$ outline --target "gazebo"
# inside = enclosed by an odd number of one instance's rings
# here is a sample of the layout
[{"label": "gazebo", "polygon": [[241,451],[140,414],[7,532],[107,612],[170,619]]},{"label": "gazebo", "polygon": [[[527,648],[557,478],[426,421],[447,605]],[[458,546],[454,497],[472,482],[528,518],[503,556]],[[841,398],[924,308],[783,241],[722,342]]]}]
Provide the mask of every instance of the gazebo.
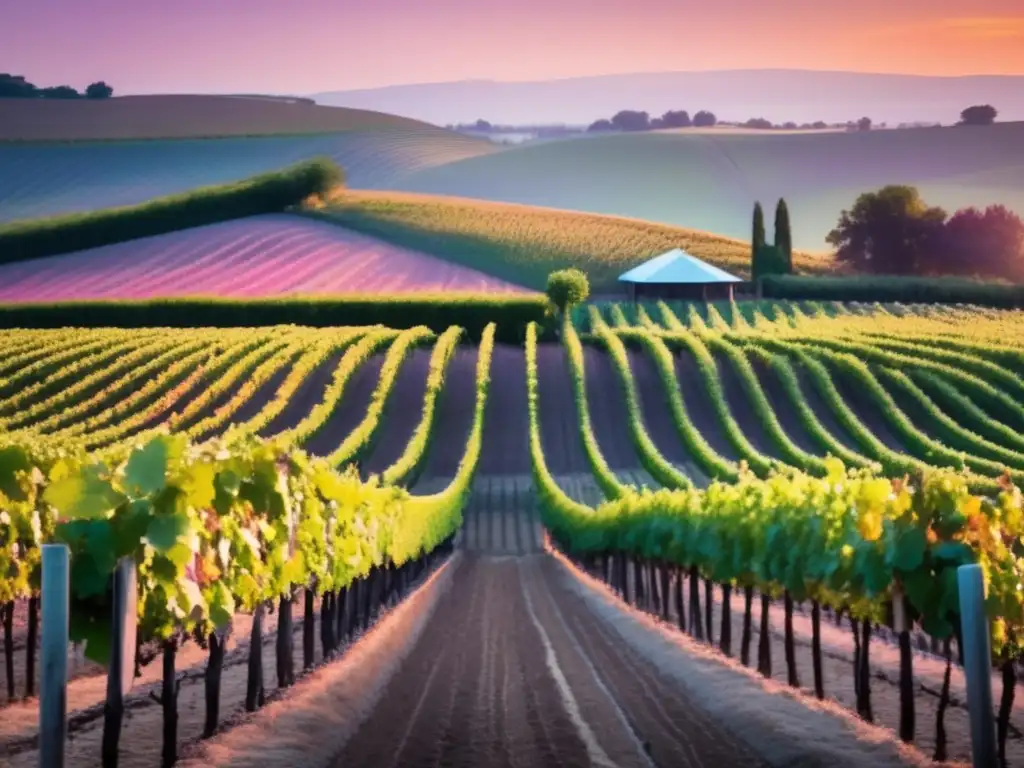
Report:
[{"label": "gazebo", "polygon": [[621,275],[619,281],[627,284],[630,300],[635,301],[642,297],[698,300],[709,301],[709,292],[712,298],[733,298],[734,284],[745,281],[697,258],[677,247],[651,259]]}]

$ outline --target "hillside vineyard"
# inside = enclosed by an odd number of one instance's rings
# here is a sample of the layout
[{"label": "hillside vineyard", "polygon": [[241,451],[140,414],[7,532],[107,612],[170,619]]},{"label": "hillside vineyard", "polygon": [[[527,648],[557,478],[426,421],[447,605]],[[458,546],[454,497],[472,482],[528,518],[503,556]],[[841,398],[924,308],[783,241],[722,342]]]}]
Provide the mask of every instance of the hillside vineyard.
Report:
[{"label": "hillside vineyard", "polygon": [[[745,305],[589,305],[565,319],[554,343],[530,322],[519,344],[496,343],[493,323],[474,346],[458,326],[438,334],[425,327],[4,330],[0,354],[0,587],[8,685],[0,695],[18,717],[0,718],[0,745],[28,765],[35,750],[21,695],[33,687],[40,544],[65,540],[73,551],[72,611],[104,613],[104,589],[118,553],[139,562],[141,640],[180,670],[220,659],[224,705],[217,705],[182,686],[180,739],[196,739],[239,711],[260,708],[265,684],[258,664],[225,661],[223,640],[202,649],[188,639],[218,636],[228,627],[262,651],[262,633],[277,633],[278,687],[294,683],[293,657],[309,668],[332,657],[413,589],[444,577],[446,555],[458,549],[469,559],[440,618],[423,631],[443,645],[445,628],[478,614],[503,579],[523,584],[515,609],[553,630],[545,614],[553,610],[584,624],[555,570],[574,567],[605,583],[620,598],[786,684],[808,688],[895,729],[907,727],[907,691],[897,683],[910,654],[885,655],[907,631],[883,632],[893,602],[907,605],[924,677],[950,663],[956,637],[955,566],[980,559],[987,566],[995,654],[1023,630],[1020,563],[1007,544],[1022,533],[1024,465],[1024,313],[968,307],[751,302]],[[404,745],[382,758],[372,736],[433,681],[403,676],[409,691],[391,690],[338,763],[402,757]],[[952,734],[967,718],[962,705],[936,712],[933,698],[917,696],[918,746],[939,750],[926,717],[946,718]],[[608,684],[630,708],[631,683],[612,659],[616,643],[594,628],[587,655],[607,660]],[[692,743],[704,760],[757,762],[747,747],[708,735]],[[85,685],[100,669],[78,662],[69,712],[102,703]],[[538,566],[481,566],[477,554],[532,556],[548,548],[557,555]],[[161,735],[141,717],[122,740],[158,744]],[[656,688],[666,684],[637,659],[626,660]],[[793,649],[814,636],[813,666]],[[436,727],[410,709],[409,729]],[[291,595],[305,608],[293,632]],[[871,667],[896,683],[863,681]],[[884,652],[867,662],[871,636]],[[686,746],[669,740],[663,759]],[[836,619],[823,629],[821,611]]]}]

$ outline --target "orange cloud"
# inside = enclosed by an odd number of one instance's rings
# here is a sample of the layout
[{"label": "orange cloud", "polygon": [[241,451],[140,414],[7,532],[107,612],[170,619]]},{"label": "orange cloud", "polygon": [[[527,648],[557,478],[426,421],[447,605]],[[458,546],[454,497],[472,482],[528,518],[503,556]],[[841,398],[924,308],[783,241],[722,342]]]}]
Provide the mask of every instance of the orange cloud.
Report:
[{"label": "orange cloud", "polygon": [[939,25],[946,29],[964,37],[989,39],[994,38],[1024,38],[1024,17],[964,17],[960,18],[946,18],[938,21]]}]

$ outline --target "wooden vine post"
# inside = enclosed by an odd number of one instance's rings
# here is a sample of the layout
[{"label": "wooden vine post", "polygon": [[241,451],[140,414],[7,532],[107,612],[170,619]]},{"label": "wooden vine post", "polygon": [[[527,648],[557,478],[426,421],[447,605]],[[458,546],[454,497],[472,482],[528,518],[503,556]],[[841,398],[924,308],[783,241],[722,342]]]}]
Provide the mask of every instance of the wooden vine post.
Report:
[{"label": "wooden vine post", "polygon": [[123,558],[118,564],[113,576],[110,662],[108,667],[106,701],[104,705],[104,723],[102,741],[102,764],[104,768],[116,768],[118,761],[118,745],[124,713],[124,698],[131,689],[134,677],[137,630],[137,582],[136,565],[131,558]]},{"label": "wooden vine post", "polygon": [[991,683],[991,651],[988,621],[984,608],[985,596],[984,576],[980,564],[961,565],[957,570],[963,645],[963,658],[967,692],[967,700],[971,730],[972,762],[975,768],[997,765],[997,755],[993,711],[993,699]]},{"label": "wooden vine post", "polygon": [[41,595],[42,631],[40,661],[39,745],[39,768],[64,768],[66,734],[66,700],[68,644],[69,640],[70,574],[69,551],[65,544],[44,544],[41,548],[42,584]]}]

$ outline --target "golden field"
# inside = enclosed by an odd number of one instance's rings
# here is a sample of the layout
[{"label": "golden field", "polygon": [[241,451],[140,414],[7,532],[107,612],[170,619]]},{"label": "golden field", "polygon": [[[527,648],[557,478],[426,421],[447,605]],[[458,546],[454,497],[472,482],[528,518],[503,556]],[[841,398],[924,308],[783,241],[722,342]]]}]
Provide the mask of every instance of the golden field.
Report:
[{"label": "golden field", "polygon": [[[314,213],[350,228],[396,244],[434,254],[500,278],[531,288],[543,289],[549,271],[574,266],[587,271],[595,293],[614,289],[617,276],[637,264],[672,247],[680,247],[693,255],[741,277],[749,276],[750,242],[695,230],[621,217],[451,197],[393,192],[347,190],[327,207]],[[804,252],[794,252],[795,269],[806,274],[833,271],[829,255]]]}]

